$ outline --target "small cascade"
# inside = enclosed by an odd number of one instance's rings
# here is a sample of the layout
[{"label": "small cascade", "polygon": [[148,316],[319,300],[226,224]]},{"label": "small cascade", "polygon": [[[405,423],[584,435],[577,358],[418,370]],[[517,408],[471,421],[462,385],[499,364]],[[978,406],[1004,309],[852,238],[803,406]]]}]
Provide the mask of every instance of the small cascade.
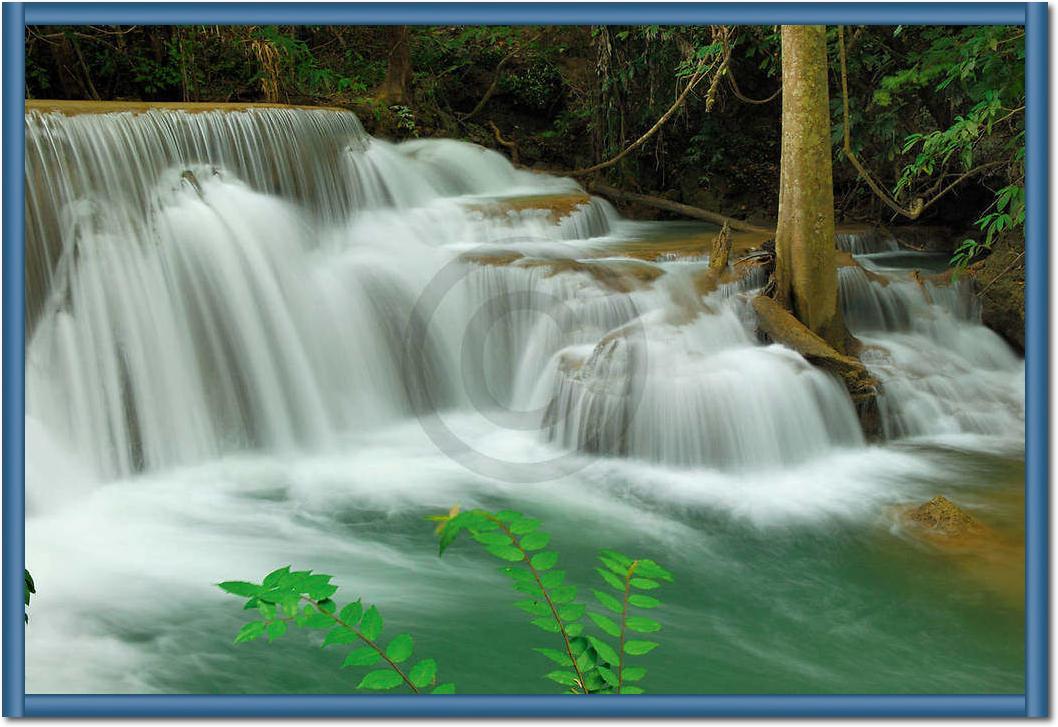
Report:
[{"label": "small cascade", "polygon": [[847,393],[836,380],[805,362],[799,355],[780,346],[758,346],[733,308],[726,306],[683,325],[672,325],[647,318],[639,321],[639,329],[626,325],[623,335],[608,336],[589,351],[573,351],[557,365],[550,434],[555,442],[587,452],[630,457],[671,465],[739,469],[777,466],[805,461],[837,447],[862,445],[860,428]]},{"label": "small cascade", "polygon": [[900,248],[895,238],[882,230],[875,228],[861,231],[841,231],[836,234],[836,245],[839,250],[856,255],[862,255],[889,252],[897,252]]},{"label": "small cascade", "polygon": [[860,358],[882,382],[884,392],[879,401],[887,438],[974,433],[1020,440],[1024,431],[1024,363],[999,336],[980,323],[980,306],[969,281],[961,280],[953,284],[941,284],[908,272],[882,277],[854,266],[839,269],[839,285],[843,315],[851,332],[867,345]]}]

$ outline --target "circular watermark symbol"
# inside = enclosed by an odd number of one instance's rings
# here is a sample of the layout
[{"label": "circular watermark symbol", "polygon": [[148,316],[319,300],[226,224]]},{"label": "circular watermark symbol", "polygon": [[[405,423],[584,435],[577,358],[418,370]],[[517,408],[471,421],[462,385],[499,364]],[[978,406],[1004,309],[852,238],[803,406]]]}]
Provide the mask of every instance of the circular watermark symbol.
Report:
[{"label": "circular watermark symbol", "polygon": [[[532,286],[520,288],[514,271],[498,286],[474,286],[474,276],[486,275],[488,266],[501,270],[510,262],[496,256],[502,245],[555,242],[549,239],[516,237],[472,249],[449,261],[430,279],[414,305],[404,339],[402,377],[423,431],[444,454],[476,474],[517,484],[539,483],[566,477],[592,463],[589,454],[627,454],[629,429],[642,398],[647,368],[648,345],[640,311],[628,293],[610,289],[602,283],[587,297],[564,295],[560,285],[549,291],[538,276],[531,277]],[[521,461],[487,452],[451,427],[443,415],[466,415],[468,406],[497,430],[537,434],[537,442],[550,442],[561,451],[543,460]],[[511,389],[518,378],[554,376],[549,399],[528,408],[513,408],[510,390],[498,397],[490,383],[490,373],[500,367]],[[438,338],[443,336],[449,349],[458,348],[457,362],[459,391],[454,397],[450,388],[428,380],[428,372],[439,370]],[[515,334],[531,329],[527,320],[551,326],[547,341],[555,346],[536,358],[524,356],[525,341],[511,341]],[[612,306],[609,330],[586,312],[592,304],[603,304],[602,296],[627,296],[623,305]],[[558,366],[557,357],[567,345],[593,345],[592,353],[572,366]],[[446,329],[437,331],[438,312],[448,299],[459,311],[445,311]],[[590,266],[580,265],[573,269],[590,276]],[[566,262],[541,260],[541,266]],[[598,340],[589,341],[594,328]],[[540,370],[521,370],[536,365]]]}]

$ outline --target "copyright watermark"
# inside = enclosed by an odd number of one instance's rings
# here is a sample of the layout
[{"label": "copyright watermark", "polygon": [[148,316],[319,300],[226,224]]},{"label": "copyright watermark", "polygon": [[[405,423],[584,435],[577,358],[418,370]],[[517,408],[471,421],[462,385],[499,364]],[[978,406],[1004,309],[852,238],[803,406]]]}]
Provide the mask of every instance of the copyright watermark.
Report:
[{"label": "copyright watermark", "polygon": [[[443,453],[477,475],[518,484],[539,483],[565,477],[589,465],[591,454],[626,454],[631,423],[643,395],[648,347],[639,309],[629,293],[616,291],[591,278],[594,263],[575,265],[569,273],[560,269],[569,259],[535,259],[529,264],[504,260],[478,264],[473,259],[495,258],[501,245],[551,243],[555,240],[517,237],[479,247],[450,260],[430,279],[414,305],[404,339],[401,376],[423,431]],[[460,415],[475,412],[496,432],[519,432],[551,447],[524,447],[560,453],[535,461],[522,461],[484,451],[477,437],[461,435],[443,415]],[[437,358],[445,347],[455,355],[457,396],[428,380],[430,371],[451,371]],[[528,380],[550,392],[545,401],[520,409],[528,401],[511,402],[514,383]],[[541,342],[548,349],[527,357],[528,340],[512,340],[516,335],[539,329],[542,323],[551,329]],[[507,389],[499,397],[488,380],[498,366],[506,377]],[[547,281],[569,274],[579,275],[585,286],[550,285]],[[490,290],[474,277],[487,275],[488,266],[497,271],[499,284]],[[528,277],[513,268],[550,267],[549,272]],[[438,313],[447,300],[455,310]]]}]

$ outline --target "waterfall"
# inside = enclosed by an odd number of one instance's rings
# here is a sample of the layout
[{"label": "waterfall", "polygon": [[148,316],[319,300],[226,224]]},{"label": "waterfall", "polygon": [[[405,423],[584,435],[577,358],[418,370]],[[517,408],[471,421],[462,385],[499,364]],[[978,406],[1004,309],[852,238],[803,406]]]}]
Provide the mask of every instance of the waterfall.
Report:
[{"label": "waterfall", "polygon": [[[27,298],[27,420],[104,479],[208,460],[236,450],[327,450],[348,435],[403,421],[423,411],[509,410],[539,429],[540,440],[562,449],[682,466],[741,468],[799,463],[837,447],[863,446],[851,401],[838,382],[785,348],[758,344],[746,297],[763,279],[726,284],[703,297],[693,283],[708,261],[706,255],[638,262],[614,253],[634,226],[571,180],[515,169],[496,152],[452,140],[419,140],[396,144],[370,138],[351,112],[260,109],[235,112],[158,111],[70,116],[35,112],[26,114]],[[985,329],[963,288],[924,285],[850,267],[840,272],[843,307],[849,325],[868,345],[867,360],[885,383],[885,422],[891,437],[955,431],[993,432],[1015,426],[1018,359]],[[404,339],[432,280],[453,265],[459,272],[425,328],[410,363]],[[857,253],[892,249],[888,236],[839,235],[838,245]]]},{"label": "waterfall", "polygon": [[860,356],[884,386],[880,401],[886,437],[972,433],[997,435],[1020,440],[1024,430],[1024,363],[999,336],[980,323],[980,306],[968,280],[940,283],[904,272],[884,278],[853,266],[839,269],[839,286],[842,310],[849,329],[867,346]]}]

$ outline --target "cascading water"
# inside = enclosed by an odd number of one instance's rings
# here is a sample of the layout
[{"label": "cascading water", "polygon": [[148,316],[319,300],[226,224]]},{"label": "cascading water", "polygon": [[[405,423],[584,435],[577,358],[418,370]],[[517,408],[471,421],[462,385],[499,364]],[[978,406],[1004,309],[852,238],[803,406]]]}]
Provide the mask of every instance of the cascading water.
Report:
[{"label": "cascading water", "polygon": [[[718,640],[727,672],[745,655],[744,681],[715,689],[885,691],[886,684],[849,683],[838,662],[863,636],[834,636],[831,656],[806,666],[803,644],[771,641],[754,623],[804,619],[804,587],[841,602],[828,616],[838,623],[874,603],[869,584],[848,574],[878,567],[893,538],[886,528],[863,535],[887,508],[972,484],[950,478],[952,446],[971,441],[980,455],[1015,469],[1023,426],[1022,362],[983,325],[967,289],[916,281],[908,270],[880,267],[896,244],[847,234],[837,244],[863,259],[839,274],[848,327],[866,344],[864,359],[883,385],[882,420],[891,445],[866,445],[851,401],[840,383],[783,346],[759,344],[748,299],[765,281],[758,276],[702,289],[708,255],[660,251],[652,263],[630,258],[623,245],[675,234],[663,223],[630,223],[570,180],[515,169],[498,154],[469,144],[435,139],[394,144],[368,137],[352,113],[260,108],[240,112],[26,115],[27,559],[40,587],[27,637],[30,691],[345,691],[340,675],[299,683],[282,658],[247,672],[227,652],[229,614],[209,583],[266,572],[281,561],[333,571],[407,621],[425,599],[444,612],[461,610],[451,579],[482,579],[480,564],[432,560],[420,515],[453,504],[511,504],[553,519],[574,550],[621,543],[652,553],[686,576],[685,652],[671,658],[697,659],[697,639]],[[501,469],[467,471],[419,419],[431,415]],[[869,627],[905,674],[921,646],[883,613]],[[928,590],[906,600],[921,624],[976,618]],[[450,648],[471,675],[491,670],[447,633],[425,627],[425,641]],[[814,534],[821,527],[846,544],[856,563],[825,565]],[[513,473],[559,456],[576,464],[529,488]],[[949,654],[951,663],[1017,658],[985,640]],[[1016,668],[984,681],[963,674],[963,688],[1016,687]],[[483,595],[481,617],[502,644],[512,628],[489,617],[498,604]],[[693,692],[703,682],[672,672],[667,689]],[[791,586],[784,567],[809,562],[801,585]],[[696,631],[701,604],[715,602],[707,633]],[[610,534],[605,544],[583,539],[585,522]],[[763,653],[773,654],[774,681],[759,681]],[[820,629],[802,623],[793,631],[818,645]],[[311,658],[292,671],[327,674]],[[190,664],[172,657],[189,649],[204,656]],[[166,623],[160,634],[143,638],[145,623]],[[923,688],[942,692],[945,684],[918,675]]]}]

